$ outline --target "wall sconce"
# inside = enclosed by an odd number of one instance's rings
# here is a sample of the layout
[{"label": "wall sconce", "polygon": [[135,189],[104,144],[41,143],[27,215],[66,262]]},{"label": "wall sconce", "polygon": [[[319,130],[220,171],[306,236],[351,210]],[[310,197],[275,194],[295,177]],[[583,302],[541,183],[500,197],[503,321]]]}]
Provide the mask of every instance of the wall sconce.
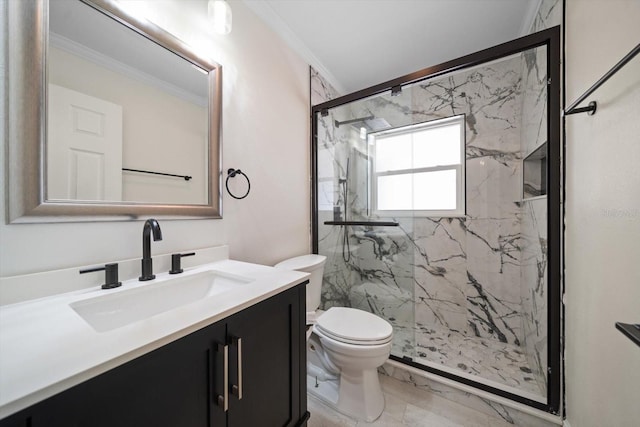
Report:
[{"label": "wall sconce", "polygon": [[232,21],[232,13],[230,5],[224,0],[208,0],[208,17],[212,22],[214,31],[223,35],[231,33]]}]

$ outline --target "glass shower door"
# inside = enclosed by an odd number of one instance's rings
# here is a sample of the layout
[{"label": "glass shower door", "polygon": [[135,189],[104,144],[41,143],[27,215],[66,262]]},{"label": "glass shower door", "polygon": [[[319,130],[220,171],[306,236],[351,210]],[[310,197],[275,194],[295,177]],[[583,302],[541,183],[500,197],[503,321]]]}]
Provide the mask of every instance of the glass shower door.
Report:
[{"label": "glass shower door", "polygon": [[559,100],[559,63],[553,59],[558,50],[558,32],[555,28],[477,54],[481,57],[445,72],[425,71],[423,79],[411,74],[402,86],[375,87],[314,107],[314,249],[328,257],[323,287],[323,307],[351,306],[372,312],[389,321],[394,328],[392,359],[545,410],[556,411],[559,403],[560,199]]},{"label": "glass shower door", "polygon": [[358,111],[356,105],[334,108],[317,118],[317,176],[316,185],[317,201],[318,253],[327,256],[323,285],[322,308],[326,310],[333,306],[358,308],[378,315],[392,324],[394,332],[392,354],[399,356],[412,356],[415,344],[413,291],[414,287],[413,270],[414,247],[412,243],[413,219],[409,217],[405,218],[385,217],[374,214],[371,204],[370,174],[374,159],[368,145],[368,133],[391,126],[385,121],[376,121],[375,115],[368,113],[366,105]]}]

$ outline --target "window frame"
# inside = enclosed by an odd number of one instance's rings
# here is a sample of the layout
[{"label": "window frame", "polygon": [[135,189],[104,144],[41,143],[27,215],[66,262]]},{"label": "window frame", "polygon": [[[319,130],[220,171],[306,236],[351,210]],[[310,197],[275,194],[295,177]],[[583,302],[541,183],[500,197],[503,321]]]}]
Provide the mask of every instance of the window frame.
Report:
[{"label": "window frame", "polygon": [[[367,144],[370,159],[369,166],[369,204],[371,213],[380,217],[466,217],[466,114],[461,114],[439,119],[431,120],[410,125],[374,132],[367,135]],[[379,172],[375,171],[376,139],[380,136],[394,135],[393,136],[446,126],[455,123],[460,125],[460,152],[459,163],[455,164],[413,168]],[[378,209],[378,177],[385,176],[408,175],[427,172],[445,171],[446,170],[456,170],[456,209],[441,209],[426,210],[422,209],[416,210],[412,209],[400,210],[384,210]]]}]

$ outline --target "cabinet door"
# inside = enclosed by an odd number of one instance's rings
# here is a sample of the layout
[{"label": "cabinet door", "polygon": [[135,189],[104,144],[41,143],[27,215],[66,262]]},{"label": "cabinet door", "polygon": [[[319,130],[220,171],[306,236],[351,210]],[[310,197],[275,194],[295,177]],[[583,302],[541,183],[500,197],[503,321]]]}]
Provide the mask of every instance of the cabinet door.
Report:
[{"label": "cabinet door", "polygon": [[233,344],[233,337],[241,338],[242,399],[231,395],[228,416],[229,427],[254,426],[291,426],[296,424],[301,416],[301,392],[305,393],[306,389],[300,390],[300,347],[303,343],[303,330],[304,322],[300,312],[300,291],[304,292],[304,286],[299,286],[262,302],[229,318],[227,324],[227,334],[232,343],[230,347],[230,387],[239,386],[238,381],[239,370],[237,365],[238,351],[237,346]]},{"label": "cabinet door", "polygon": [[22,413],[18,413],[10,416],[0,421],[0,427],[27,427],[31,425],[31,418],[27,415]]},{"label": "cabinet door", "polygon": [[224,342],[225,324],[215,324],[153,351],[46,400],[24,411],[31,419],[30,427],[111,427],[174,426],[196,427],[205,426],[221,427],[226,425],[226,418],[213,418],[209,407],[214,402],[212,382],[221,374],[215,371],[214,341]]}]

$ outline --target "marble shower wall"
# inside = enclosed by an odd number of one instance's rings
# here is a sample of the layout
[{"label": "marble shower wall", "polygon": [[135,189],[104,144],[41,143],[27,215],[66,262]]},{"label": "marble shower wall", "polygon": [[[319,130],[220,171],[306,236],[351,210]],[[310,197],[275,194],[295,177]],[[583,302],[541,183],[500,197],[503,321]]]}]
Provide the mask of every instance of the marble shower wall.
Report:
[{"label": "marble shower wall", "polygon": [[561,0],[542,0],[538,9],[530,30],[529,33],[532,33],[556,26],[562,25],[563,17],[563,6]]},{"label": "marble shower wall", "polygon": [[[323,278],[322,299],[321,309],[333,306],[350,306],[351,289],[359,283],[357,275],[349,262],[352,249],[345,244],[343,250],[343,242],[345,238],[345,227],[323,225],[325,221],[333,220],[335,215],[344,219],[345,196],[350,195],[344,191],[348,169],[346,161],[352,145],[352,130],[347,126],[336,126],[336,122],[351,119],[350,108],[333,108],[326,117],[319,117],[317,126],[318,138],[317,154],[318,164],[317,174],[318,196],[318,239],[319,253],[327,256]],[[334,98],[337,94],[330,84],[311,68],[311,99],[321,103]],[[340,213],[334,213],[334,208],[340,209]]]},{"label": "marble shower wall", "polygon": [[[350,268],[358,272],[360,281],[356,286],[367,288],[370,295],[378,295],[383,288],[388,295],[384,299],[397,299],[395,304],[384,302],[383,307],[397,306],[399,311],[387,317],[401,324],[403,330],[413,328],[417,331],[442,330],[467,336],[478,336],[518,345],[524,338],[520,316],[521,305],[520,276],[520,201],[521,151],[520,147],[521,85],[521,56],[514,56],[501,61],[439,79],[420,83],[404,88],[400,96],[380,96],[350,104],[354,117],[374,116],[382,118],[395,127],[463,114],[466,121],[466,192],[467,214],[464,218],[393,218],[401,224],[399,228],[384,227],[353,233],[359,244],[356,258]],[[360,195],[367,194],[367,176],[359,173],[350,184]],[[367,199],[361,197],[351,208],[355,217],[367,218]],[[401,345],[405,354],[415,358],[418,345],[410,335]],[[354,159],[366,159],[366,147],[357,142],[353,144],[363,152]],[[409,312],[412,298],[414,313]]]},{"label": "marble shower wall", "polygon": [[413,262],[405,256],[412,251],[412,242],[407,236],[411,236],[411,222],[404,222],[402,227],[373,228],[369,227],[324,225],[325,221],[336,219],[363,220],[366,216],[367,190],[362,188],[367,171],[367,160],[357,126],[342,125],[338,122],[355,118],[351,106],[333,108],[326,117],[320,117],[318,123],[318,187],[323,203],[319,203],[318,218],[319,253],[327,256],[322,293],[322,308],[327,309],[332,306],[357,307],[377,314],[391,321],[396,332],[396,343],[412,351],[413,347],[404,343],[405,339],[413,342],[414,329],[413,278]]},{"label": "marble shower wall", "polygon": [[547,203],[546,196],[523,202],[522,233],[522,265],[521,274],[523,286],[522,291],[522,316],[525,352],[529,366],[543,395],[546,395],[547,383],[546,369],[547,365],[547,332],[548,328],[547,315]]},{"label": "marble shower wall", "polygon": [[340,95],[336,89],[316,70],[310,66],[310,98],[311,106],[317,105],[335,98],[339,97]]},{"label": "marble shower wall", "polygon": [[523,338],[519,316],[520,309],[519,244],[520,210],[519,206],[520,170],[519,122],[521,103],[520,96],[521,90],[520,57],[514,57],[449,76],[443,79],[416,85],[413,103],[416,121],[464,114],[466,123],[466,216],[462,218],[416,218],[416,318],[418,327],[439,330],[443,329],[466,336],[477,336],[519,345]]},{"label": "marble shower wall", "polygon": [[[336,127],[335,121],[346,120],[352,117],[349,107],[341,109],[332,109],[328,116],[318,119],[318,147],[317,151],[318,163],[318,234],[320,253],[327,256],[323,280],[322,308],[327,308],[331,306],[350,306],[350,298],[351,290],[357,282],[357,276],[353,270],[347,262],[350,251],[346,249],[343,255],[342,244],[344,236],[343,227],[327,226],[323,223],[334,219],[333,207],[344,207],[344,194],[340,178],[346,177],[346,164],[345,160],[350,146],[351,132],[348,127]],[[341,96],[337,91],[319,72],[310,66],[310,93],[311,107]]]}]

